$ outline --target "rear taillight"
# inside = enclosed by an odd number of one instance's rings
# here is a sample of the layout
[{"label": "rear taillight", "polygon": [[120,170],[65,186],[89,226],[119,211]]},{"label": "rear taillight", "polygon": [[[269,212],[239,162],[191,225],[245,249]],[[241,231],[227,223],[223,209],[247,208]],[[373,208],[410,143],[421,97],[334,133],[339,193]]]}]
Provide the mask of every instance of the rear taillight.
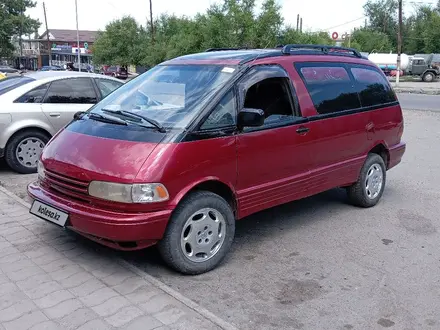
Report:
[{"label": "rear taillight", "polygon": [[400,142],[402,138],[404,129],[404,123],[403,120],[399,126],[398,135],[398,141]]}]

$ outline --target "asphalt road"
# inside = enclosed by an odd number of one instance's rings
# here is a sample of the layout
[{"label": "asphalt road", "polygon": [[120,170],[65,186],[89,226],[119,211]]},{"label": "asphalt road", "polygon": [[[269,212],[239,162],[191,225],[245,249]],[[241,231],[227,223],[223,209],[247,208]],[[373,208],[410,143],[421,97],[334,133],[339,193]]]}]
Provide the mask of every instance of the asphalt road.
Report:
[{"label": "asphalt road", "polygon": [[398,94],[398,98],[401,104],[402,108],[406,109],[421,110],[435,111],[440,112],[440,96],[436,95],[412,94]]},{"label": "asphalt road", "polygon": [[[440,113],[428,111],[405,111],[405,128],[404,139],[409,144],[402,164],[389,172],[387,185],[382,201],[372,209],[360,209],[347,204],[345,191],[336,189],[319,195],[262,212],[237,223],[237,235],[230,255],[221,267],[207,274],[193,277],[179,275],[168,270],[161,262],[154,248],[139,253],[124,253],[124,257],[170,286],[227,320],[246,330],[292,329],[317,330],[376,329],[417,330],[440,329],[440,250],[440,219],[438,205],[440,194],[440,156],[438,152],[440,139]],[[17,176],[3,169],[0,173],[0,183],[24,197],[24,184],[36,176]]]}]

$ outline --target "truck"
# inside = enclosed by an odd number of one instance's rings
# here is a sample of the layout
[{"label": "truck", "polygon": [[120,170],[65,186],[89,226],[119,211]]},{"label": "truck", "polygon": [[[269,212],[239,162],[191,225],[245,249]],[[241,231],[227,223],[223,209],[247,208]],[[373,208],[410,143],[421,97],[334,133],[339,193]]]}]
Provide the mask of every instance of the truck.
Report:
[{"label": "truck", "polygon": [[439,78],[440,74],[440,68],[438,64],[433,62],[434,54],[431,54],[426,57],[413,57],[411,60],[407,70],[408,75],[415,76],[420,76],[424,82],[432,82]]},{"label": "truck", "polygon": [[[371,53],[368,55],[368,59],[377,65],[387,76],[391,76],[393,72],[397,70],[397,54],[389,53]],[[406,71],[409,65],[410,60],[409,56],[405,54],[401,54],[401,65],[400,67],[402,71]]]},{"label": "truck", "polygon": [[[405,75],[421,77],[423,82],[434,82],[440,75],[440,66],[438,62],[433,61],[434,54],[409,56],[406,54],[401,54],[401,72]],[[397,69],[397,54],[389,53],[370,53],[367,58],[374,63],[388,76],[394,76]]]}]

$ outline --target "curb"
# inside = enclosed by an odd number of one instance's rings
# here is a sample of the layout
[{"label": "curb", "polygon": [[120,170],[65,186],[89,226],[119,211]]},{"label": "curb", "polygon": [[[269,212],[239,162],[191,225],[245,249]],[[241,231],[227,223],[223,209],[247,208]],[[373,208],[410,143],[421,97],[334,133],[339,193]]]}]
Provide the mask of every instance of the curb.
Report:
[{"label": "curb", "polygon": [[432,95],[440,95],[440,89],[423,89],[405,88],[393,87],[393,90],[397,93],[417,94]]},{"label": "curb", "polygon": [[[115,256],[116,261],[120,264],[125,267],[151,284],[162,291],[168,294],[180,302],[188,308],[194,311],[217,326],[224,330],[237,330],[239,329],[229,323],[183,295],[147,273],[123,259]],[[16,195],[0,185],[0,191],[24,207],[28,209],[32,206],[31,205]]]}]

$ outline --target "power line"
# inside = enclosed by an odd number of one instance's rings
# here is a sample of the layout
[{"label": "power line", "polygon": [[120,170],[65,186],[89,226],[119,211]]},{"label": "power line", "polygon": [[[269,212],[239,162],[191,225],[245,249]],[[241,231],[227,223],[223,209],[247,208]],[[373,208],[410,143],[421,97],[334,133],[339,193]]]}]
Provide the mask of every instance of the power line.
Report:
[{"label": "power line", "polygon": [[364,16],[358,18],[341,24],[334,26],[324,29],[321,30],[325,30],[325,31],[333,29],[339,27],[352,23],[353,23],[362,19],[366,19],[364,18],[368,17],[364,15]]}]

